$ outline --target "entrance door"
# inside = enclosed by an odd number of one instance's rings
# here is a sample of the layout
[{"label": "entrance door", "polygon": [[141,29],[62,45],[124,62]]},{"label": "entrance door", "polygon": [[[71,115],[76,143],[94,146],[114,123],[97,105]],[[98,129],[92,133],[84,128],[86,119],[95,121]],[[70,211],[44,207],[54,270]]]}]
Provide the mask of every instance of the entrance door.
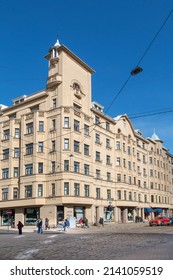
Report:
[{"label": "entrance door", "polygon": [[57,206],[57,223],[61,221],[63,221],[64,217],[64,207],[62,206]]}]

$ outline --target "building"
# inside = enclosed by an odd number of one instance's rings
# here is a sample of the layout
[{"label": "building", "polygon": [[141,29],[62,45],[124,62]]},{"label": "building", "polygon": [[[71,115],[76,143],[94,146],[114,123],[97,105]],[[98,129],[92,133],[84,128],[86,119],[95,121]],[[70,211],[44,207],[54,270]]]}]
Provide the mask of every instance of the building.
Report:
[{"label": "building", "polygon": [[157,211],[167,215],[172,215],[173,203],[173,157],[163,145],[163,143],[155,133],[149,138],[144,138],[140,130],[135,130],[127,115],[123,115],[113,118],[104,113],[104,107],[96,102],[92,102],[91,87],[91,76],[95,71],[68,49],[57,41],[45,57],[48,61],[48,76],[46,89],[31,95],[24,95],[13,100],[13,106],[0,105],[0,188],[0,225],[3,226],[12,223],[16,224],[20,220],[27,226],[35,224],[37,218],[49,218],[51,226],[56,226],[59,221],[67,217],[81,217],[86,216],[91,224],[96,224],[100,216],[107,220],[111,219],[116,222],[122,222],[135,221],[136,217],[144,218],[152,211]]}]

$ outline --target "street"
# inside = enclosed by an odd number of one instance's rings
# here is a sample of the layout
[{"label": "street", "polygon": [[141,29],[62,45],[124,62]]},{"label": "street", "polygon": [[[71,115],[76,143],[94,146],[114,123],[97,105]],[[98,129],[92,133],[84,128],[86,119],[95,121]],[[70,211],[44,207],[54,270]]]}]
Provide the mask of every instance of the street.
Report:
[{"label": "street", "polygon": [[173,260],[173,226],[150,227],[145,224],[121,224],[115,225],[113,224],[105,225],[105,227],[96,227],[92,226],[86,229],[69,229],[67,233],[55,229],[46,231],[42,234],[38,234],[32,231],[28,232],[25,228],[22,236],[18,235],[17,230],[11,230],[8,232],[4,230],[0,230],[0,259],[3,260],[60,260],[139,260]]}]

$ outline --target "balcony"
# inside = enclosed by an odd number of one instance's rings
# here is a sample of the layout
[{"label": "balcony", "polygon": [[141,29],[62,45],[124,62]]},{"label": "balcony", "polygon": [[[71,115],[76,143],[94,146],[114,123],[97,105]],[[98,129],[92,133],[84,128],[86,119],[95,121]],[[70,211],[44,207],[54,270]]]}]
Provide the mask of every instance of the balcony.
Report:
[{"label": "balcony", "polygon": [[57,75],[54,75],[48,78],[47,81],[47,88],[51,88],[52,87],[57,86],[62,83],[62,76],[55,74]]}]

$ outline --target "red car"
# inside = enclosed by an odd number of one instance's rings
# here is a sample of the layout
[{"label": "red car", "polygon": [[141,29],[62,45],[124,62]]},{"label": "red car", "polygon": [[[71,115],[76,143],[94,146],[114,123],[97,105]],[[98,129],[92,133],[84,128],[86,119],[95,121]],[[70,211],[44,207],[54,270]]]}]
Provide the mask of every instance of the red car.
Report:
[{"label": "red car", "polygon": [[158,226],[165,225],[170,225],[170,219],[167,217],[157,217],[157,218],[150,220],[149,223],[150,226],[154,225]]}]

